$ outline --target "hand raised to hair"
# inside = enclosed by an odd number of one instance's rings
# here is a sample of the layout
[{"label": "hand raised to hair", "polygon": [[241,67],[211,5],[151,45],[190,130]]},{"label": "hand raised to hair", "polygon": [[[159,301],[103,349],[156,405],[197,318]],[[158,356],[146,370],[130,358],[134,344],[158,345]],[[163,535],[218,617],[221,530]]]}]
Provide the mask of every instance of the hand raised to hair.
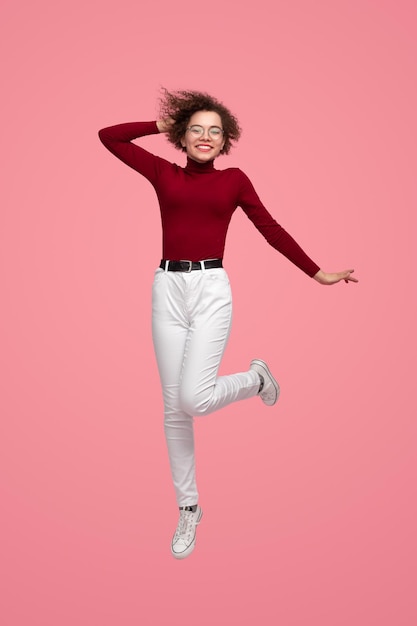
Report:
[{"label": "hand raised to hair", "polygon": [[168,132],[170,128],[175,122],[174,118],[169,117],[164,119],[163,119],[156,122],[159,132],[162,133]]},{"label": "hand raised to hair", "polygon": [[347,283],[352,282],[357,283],[359,280],[352,276],[352,274],[354,271],[353,269],[340,272],[332,273],[327,273],[321,270],[316,273],[313,278],[318,282],[323,285],[330,285],[334,284],[343,280]]}]

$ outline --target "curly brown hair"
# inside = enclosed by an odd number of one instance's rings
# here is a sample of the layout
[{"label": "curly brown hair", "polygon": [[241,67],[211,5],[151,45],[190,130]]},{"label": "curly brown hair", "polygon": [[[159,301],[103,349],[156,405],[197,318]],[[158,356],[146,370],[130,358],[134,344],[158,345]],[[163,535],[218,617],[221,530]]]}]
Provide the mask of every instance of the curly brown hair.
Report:
[{"label": "curly brown hair", "polygon": [[232,141],[237,141],[241,134],[241,129],[235,116],[220,101],[206,93],[195,91],[181,90],[170,92],[166,89],[162,87],[162,95],[160,99],[160,113],[162,119],[171,118],[175,121],[167,133],[168,140],[178,149],[185,151],[185,149],[182,145],[181,140],[184,136],[191,116],[198,111],[213,111],[220,115],[224,132],[225,142],[220,154],[228,154],[232,146]]}]

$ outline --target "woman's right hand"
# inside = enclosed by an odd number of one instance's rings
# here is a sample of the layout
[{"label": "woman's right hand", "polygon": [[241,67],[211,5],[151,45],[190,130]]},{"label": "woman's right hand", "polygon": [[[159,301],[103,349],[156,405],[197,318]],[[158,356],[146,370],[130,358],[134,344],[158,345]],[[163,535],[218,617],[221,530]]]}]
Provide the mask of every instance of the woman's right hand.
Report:
[{"label": "woman's right hand", "polygon": [[168,132],[170,128],[175,122],[176,121],[172,118],[164,118],[166,119],[159,120],[156,122],[159,132],[162,133]]}]

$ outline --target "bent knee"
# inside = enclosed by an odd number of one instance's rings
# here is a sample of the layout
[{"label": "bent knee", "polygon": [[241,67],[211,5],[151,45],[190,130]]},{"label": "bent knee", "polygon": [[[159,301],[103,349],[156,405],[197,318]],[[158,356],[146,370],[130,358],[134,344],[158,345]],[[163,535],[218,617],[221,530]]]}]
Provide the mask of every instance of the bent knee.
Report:
[{"label": "bent knee", "polygon": [[186,392],[180,393],[180,402],[182,410],[189,414],[197,417],[206,415],[209,411],[210,407],[210,398],[207,398],[207,394],[203,395],[188,391]]}]

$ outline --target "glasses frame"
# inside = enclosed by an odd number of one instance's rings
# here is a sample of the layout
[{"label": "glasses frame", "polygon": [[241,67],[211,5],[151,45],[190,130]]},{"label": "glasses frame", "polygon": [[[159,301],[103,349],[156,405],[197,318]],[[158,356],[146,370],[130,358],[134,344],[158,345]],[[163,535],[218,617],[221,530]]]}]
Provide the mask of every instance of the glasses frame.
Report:
[{"label": "glasses frame", "polygon": [[[225,131],[220,127],[215,125],[208,127],[208,133],[210,138],[214,140],[218,140],[222,138],[223,138],[224,134]],[[203,136],[205,132],[206,128],[203,126],[199,124],[193,124],[193,125],[186,128],[187,131],[192,131],[193,128],[200,128],[201,130],[200,134],[198,135],[199,136],[195,135],[197,139]],[[215,137],[212,136],[210,130],[215,129],[221,131],[219,136]]]}]

